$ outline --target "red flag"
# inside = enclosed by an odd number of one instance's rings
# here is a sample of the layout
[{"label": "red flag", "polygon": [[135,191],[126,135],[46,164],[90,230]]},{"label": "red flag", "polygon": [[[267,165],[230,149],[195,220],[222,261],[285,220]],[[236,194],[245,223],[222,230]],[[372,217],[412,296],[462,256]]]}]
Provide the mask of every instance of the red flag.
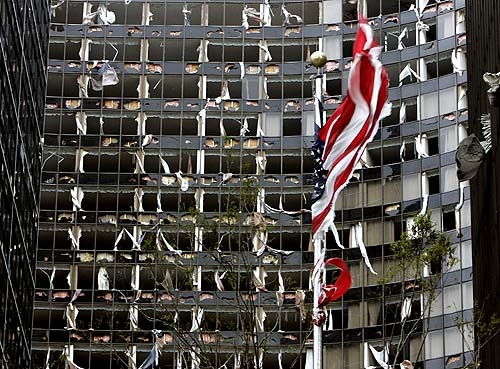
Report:
[{"label": "red flag", "polygon": [[318,307],[320,308],[326,305],[331,302],[335,301],[342,297],[349,289],[351,285],[352,281],[349,271],[347,266],[343,260],[339,258],[331,258],[325,261],[325,267],[328,265],[332,265],[336,266],[341,269],[340,274],[334,284],[323,285],[322,290],[318,298]]},{"label": "red flag", "polygon": [[319,132],[312,153],[321,155],[320,159],[323,169],[327,174],[322,193],[314,199],[312,207],[312,230],[313,236],[320,231],[327,231],[329,227],[334,227],[334,204],[340,192],[347,184],[366,146],[373,138],[377,131],[381,119],[390,114],[390,105],[387,101],[389,80],[385,69],[379,60],[380,48],[374,39],[371,27],[361,20],[353,47],[353,60],[348,80],[347,96]]}]

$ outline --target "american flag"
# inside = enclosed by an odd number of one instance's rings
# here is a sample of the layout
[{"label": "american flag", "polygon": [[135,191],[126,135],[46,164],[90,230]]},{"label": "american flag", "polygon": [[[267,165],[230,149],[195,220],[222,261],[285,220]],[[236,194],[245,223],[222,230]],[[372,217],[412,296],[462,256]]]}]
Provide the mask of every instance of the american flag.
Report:
[{"label": "american flag", "polygon": [[347,95],[343,101],[323,127],[317,127],[315,143],[312,148],[315,161],[314,166],[314,174],[315,186],[312,198],[312,232],[313,236],[330,228],[337,234],[334,224],[334,204],[340,192],[347,184],[366,146],[373,138],[378,128],[380,119],[390,114],[391,105],[387,102],[389,81],[384,67],[378,59],[381,49],[374,38],[371,28],[363,19],[360,23],[353,47],[353,62],[349,73]]}]

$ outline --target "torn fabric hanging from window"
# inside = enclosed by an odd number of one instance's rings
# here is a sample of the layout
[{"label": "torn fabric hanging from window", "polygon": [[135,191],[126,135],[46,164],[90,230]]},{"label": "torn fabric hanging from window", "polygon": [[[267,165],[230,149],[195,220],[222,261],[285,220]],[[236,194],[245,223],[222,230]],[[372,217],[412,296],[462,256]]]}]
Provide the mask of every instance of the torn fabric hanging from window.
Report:
[{"label": "torn fabric hanging from window", "polygon": [[150,4],[148,3],[144,3],[142,16],[141,23],[143,25],[149,25],[152,20],[153,22],[153,18],[154,14],[150,11]]},{"label": "torn fabric hanging from window", "polygon": [[162,249],[161,245],[163,244],[169,251],[174,253],[180,256],[181,254],[182,256],[182,251],[176,249],[172,246],[170,244],[165,238],[163,234],[159,229],[157,232],[156,238],[156,242],[158,250],[161,251]]},{"label": "torn fabric hanging from window", "polygon": [[204,309],[200,307],[193,307],[192,312],[192,325],[190,331],[190,332],[194,332],[199,331],[201,324],[203,320],[204,313]]},{"label": "torn fabric hanging from window", "polygon": [[97,73],[91,74],[91,78],[92,88],[95,91],[102,91],[104,86],[109,86],[118,85],[119,81],[116,70],[109,63],[105,62],[98,70]]},{"label": "torn fabric hanging from window", "polygon": [[85,12],[83,16],[82,23],[84,25],[92,25],[94,24],[98,13],[97,11],[93,12],[92,11],[93,4],[90,3],[86,3],[87,7],[84,11]]},{"label": "torn fabric hanging from window", "polygon": [[180,187],[181,191],[185,192],[186,191],[187,191],[189,187],[189,183],[188,179],[182,176],[182,172],[179,171],[175,173],[177,180],[178,183]]},{"label": "torn fabric hanging from window", "polygon": [[[261,78],[262,84],[262,93],[263,95],[262,97],[265,101],[265,99],[269,99],[268,90],[268,81],[267,77],[263,76],[265,77]],[[269,52],[269,57],[271,57],[270,54]],[[268,50],[267,47],[266,50]]]},{"label": "torn fabric hanging from window", "polygon": [[266,283],[265,280],[267,276],[267,274],[264,268],[260,267],[257,268],[253,270],[252,281],[257,290],[263,291],[267,291],[265,283]]},{"label": "torn fabric hanging from window", "polygon": [[159,360],[160,352],[156,343],[155,342],[152,349],[149,354],[146,358],[144,362],[140,365],[138,369],[145,369],[157,367],[158,365]]},{"label": "torn fabric hanging from window", "polygon": [[140,283],[139,285],[140,279],[140,265],[133,265],[131,269],[131,278],[130,285],[132,290],[138,291],[140,287]]},{"label": "torn fabric hanging from window", "polygon": [[240,136],[245,136],[247,132],[250,132],[248,128],[248,122],[247,118],[244,118],[243,123],[241,126],[240,131]]},{"label": "torn fabric hanging from window", "polygon": [[[289,25],[293,24],[297,25],[298,24],[302,24],[303,22],[302,18],[300,16],[293,14],[292,14],[286,10],[284,3],[281,7],[281,10],[284,17],[284,20],[283,25]],[[291,21],[294,20],[293,22]]]},{"label": "torn fabric hanging from window", "polygon": [[399,75],[399,86],[402,86],[404,78],[410,77],[411,82],[412,81],[411,78],[412,76],[416,78],[419,82],[420,81],[423,79],[411,68],[410,64],[407,64],[401,71]]},{"label": "torn fabric hanging from window", "polygon": [[[135,250],[140,250],[141,248],[140,244],[136,239],[133,234],[132,234],[125,228],[123,228],[118,235],[115,241],[114,247],[114,251],[117,251],[117,246],[120,241],[124,236],[125,235],[131,240],[132,244],[132,249]],[[137,228],[139,227],[135,227],[133,228]]]},{"label": "torn fabric hanging from window", "polygon": [[405,297],[405,298],[403,301],[401,309],[401,322],[403,322],[410,317],[412,309],[412,299],[409,297]]},{"label": "torn fabric hanging from window", "polygon": [[465,53],[463,49],[462,48],[458,48],[451,51],[451,60],[453,67],[453,72],[456,73],[461,76],[463,73],[467,68],[467,63]]},{"label": "torn fabric hanging from window", "polygon": [[129,311],[130,327],[132,330],[136,330],[139,329],[138,321],[138,317],[139,313],[138,306],[135,304],[130,304]]},{"label": "torn fabric hanging from window", "polygon": [[161,286],[168,291],[171,291],[175,289],[173,283],[171,275],[169,269],[166,269],[164,278],[160,283]]},{"label": "torn fabric hanging from window", "polygon": [[305,365],[304,369],[313,369],[314,367],[313,350],[311,349],[306,349],[306,356]]},{"label": "torn fabric hanging from window", "polygon": [[142,138],[142,142],[141,147],[145,147],[151,144],[156,144],[159,142],[158,138],[154,137],[152,134],[147,134]]},{"label": "torn fabric hanging from window", "polygon": [[464,204],[465,198],[465,193],[464,195],[465,188],[468,184],[468,182],[466,181],[462,181],[460,182],[459,183],[459,201],[455,207],[455,221],[456,233],[457,237],[461,237],[462,236],[461,229],[462,228],[461,223],[461,216],[460,211],[462,208]]},{"label": "torn fabric hanging from window", "polygon": [[87,133],[87,117],[85,112],[77,112],[76,114],[75,112],[75,117],[77,129],[77,134],[86,135]]},{"label": "torn fabric hanging from window", "polygon": [[161,197],[161,191],[159,191],[156,196],[157,200],[157,210],[156,208],[157,213],[161,213],[163,212],[162,208]]},{"label": "torn fabric hanging from window", "polygon": [[109,290],[109,277],[107,272],[106,267],[100,267],[98,273],[98,290]]},{"label": "torn fabric hanging from window", "polygon": [[423,201],[422,208],[420,212],[420,215],[425,215],[427,212],[429,196],[429,180],[427,176],[427,173],[423,172],[421,175],[421,190]]},{"label": "torn fabric hanging from window", "polygon": [[408,31],[406,26],[401,33],[397,36],[398,40],[398,50],[401,50],[405,48],[405,46],[403,42],[403,38],[407,38],[408,36]]},{"label": "torn fabric hanging from window", "polygon": [[399,114],[399,123],[402,124],[406,122],[406,105],[404,101],[402,101],[401,104]]},{"label": "torn fabric hanging from window", "polygon": [[269,50],[266,40],[262,40],[259,44],[259,48],[261,49],[261,55],[259,59],[260,61],[267,62],[272,61],[272,56]]},{"label": "torn fabric hanging from window", "polygon": [[160,162],[162,166],[164,173],[165,174],[171,174],[170,168],[167,162],[160,156],[159,155],[160,161]]},{"label": "torn fabric hanging from window", "polygon": [[135,120],[137,123],[137,134],[138,136],[142,136],[146,134],[146,123],[147,117],[146,113],[142,112],[139,112]]},{"label": "torn fabric hanging from window", "polygon": [[97,12],[99,17],[98,18],[98,24],[109,25],[109,24],[113,24],[116,20],[116,18],[115,13],[107,9],[106,5],[102,4],[100,4]]},{"label": "torn fabric hanging from window", "polygon": [[91,39],[85,38],[81,40],[81,47],[79,51],[79,56],[81,61],[87,61],[89,60],[90,46],[91,45],[93,41]]},{"label": "torn fabric hanging from window", "polygon": [[272,16],[274,16],[271,6],[269,2],[271,0],[264,0],[264,4],[261,5],[261,12],[264,25],[269,26],[273,25],[272,24]]},{"label": "torn fabric hanging from window", "polygon": [[403,141],[400,148],[400,158],[401,162],[402,162],[406,161],[404,160],[406,152],[406,142],[403,138]]},{"label": "torn fabric hanging from window", "polygon": [[[56,15],[56,10],[67,1],[65,0],[60,0],[55,4],[51,4],[50,7],[51,17],[55,17]],[[49,351],[50,353],[50,348]]]},{"label": "torn fabric hanging from window", "polygon": [[140,149],[136,151],[134,155],[135,159],[135,167],[134,174],[145,174],[146,172],[144,167],[145,153],[144,151],[141,147]]},{"label": "torn fabric hanging from window", "polygon": [[100,135],[104,135],[104,121],[102,117],[99,118],[100,130]]},{"label": "torn fabric hanging from window", "polygon": [[208,49],[209,41],[207,40],[202,40],[201,39],[200,44],[197,49],[198,53],[198,62],[209,62],[208,53]]},{"label": "torn fabric hanging from window", "polygon": [[125,229],[123,228],[119,233],[116,238],[114,245],[114,247],[113,251],[118,251],[117,246],[119,242],[120,242],[123,237]]},{"label": "torn fabric hanging from window", "polygon": [[369,344],[369,348],[373,356],[379,365],[380,366],[384,369],[389,369],[388,361],[389,359],[389,352],[388,347],[386,344],[382,349],[381,351],[377,351],[373,346]]},{"label": "torn fabric hanging from window", "polygon": [[75,152],[75,172],[78,173],[84,173],[84,158],[89,152],[83,149],[76,149]]},{"label": "torn fabric hanging from window", "polygon": [[188,154],[188,161],[187,165],[186,174],[191,174],[193,173],[192,164],[192,158],[190,154]]},{"label": "torn fabric hanging from window", "polygon": [[365,245],[363,239],[363,231],[361,222],[359,222],[353,225],[352,224],[350,231],[350,235],[351,247],[358,247],[364,260],[365,264],[372,274],[377,275],[373,268],[369,259]]},{"label": "torn fabric hanging from window", "polygon": [[257,165],[257,169],[256,173],[257,175],[261,175],[265,174],[266,170],[267,160],[266,155],[264,151],[259,151],[255,157],[255,160]]},{"label": "torn fabric hanging from window", "polygon": [[257,123],[257,135],[255,136],[260,137],[266,136],[265,135],[265,133],[262,127],[262,122],[260,118],[259,119]]},{"label": "torn fabric hanging from window", "polygon": [[68,274],[66,278],[68,284],[68,288],[72,290],[74,290],[77,285],[78,275],[78,266],[72,265],[70,265],[69,268],[70,268]]},{"label": "torn fabric hanging from window", "polygon": [[461,85],[457,87],[457,104],[458,110],[466,109],[468,107],[467,94],[467,89],[466,85]]},{"label": "torn fabric hanging from window", "polygon": [[203,205],[204,201],[203,200],[205,191],[201,188],[199,188],[195,190],[195,196],[194,194],[196,209],[203,209]]},{"label": "torn fabric hanging from window", "polygon": [[428,143],[427,136],[425,133],[421,135],[420,134],[415,137],[415,149],[418,155],[417,155],[419,159],[422,158],[426,158],[429,156],[428,153]]},{"label": "torn fabric hanging from window", "polygon": [[184,19],[184,26],[190,26],[190,21],[189,16],[190,16],[192,12],[187,8],[187,4],[184,4],[183,7],[182,11]]},{"label": "torn fabric hanging from window", "polygon": [[79,242],[82,235],[82,231],[80,226],[72,226],[72,227],[68,229],[68,234],[71,241],[72,247],[73,249],[78,250],[79,248]]},{"label": "torn fabric hanging from window", "polygon": [[139,81],[138,88],[137,86],[138,97],[141,98],[149,98],[150,96],[149,88],[150,86],[146,76],[140,76]]},{"label": "torn fabric hanging from window", "polygon": [[223,291],[225,290],[222,280],[225,276],[226,275],[226,271],[221,274],[219,274],[219,271],[215,271],[214,273],[214,277],[215,281],[218,291]]},{"label": "torn fabric hanging from window", "polygon": [[70,369],[84,369],[74,363],[72,358],[72,354],[70,354],[70,350],[72,353],[72,346],[71,349],[66,345],[62,353],[63,357],[64,357],[69,368]]},{"label": "torn fabric hanging from window", "polygon": [[79,88],[79,97],[88,98],[88,83],[90,78],[89,76],[85,74],[81,74],[81,75],[77,77],[77,81]]},{"label": "torn fabric hanging from window", "polygon": [[225,137],[227,135],[226,132],[224,125],[224,122],[222,118],[221,118],[219,122],[219,124],[220,136]]},{"label": "torn fabric hanging from window", "polygon": [[229,86],[229,82],[226,80],[224,80],[221,84],[221,92],[220,96],[216,97],[215,101],[218,105],[219,104],[223,101],[228,100],[230,99]]},{"label": "torn fabric hanging from window", "polygon": [[82,201],[84,197],[84,193],[82,189],[79,187],[75,187],[72,189],[70,189],[71,198],[73,205],[73,211],[81,210],[82,208]]},{"label": "torn fabric hanging from window", "polygon": [[246,4],[242,12],[242,25],[247,31],[250,26],[249,25],[249,20],[253,20],[257,21],[261,25],[266,25],[267,23],[265,19],[263,17],[260,11],[257,11],[255,8],[249,7]]},{"label": "torn fabric hanging from window", "polygon": [[264,322],[267,316],[266,312],[265,312],[264,308],[260,307],[256,307],[256,313],[257,327],[256,327],[259,332],[264,332]]},{"label": "torn fabric hanging from window", "polygon": [[76,319],[78,315],[79,311],[75,305],[74,306],[71,302],[67,304],[65,313],[66,317],[67,326],[66,329],[69,330],[75,330],[77,329],[76,324]]},{"label": "torn fabric hanging from window", "polygon": [[134,211],[139,212],[144,212],[143,205],[143,198],[144,192],[142,188],[136,188],[134,192]]}]

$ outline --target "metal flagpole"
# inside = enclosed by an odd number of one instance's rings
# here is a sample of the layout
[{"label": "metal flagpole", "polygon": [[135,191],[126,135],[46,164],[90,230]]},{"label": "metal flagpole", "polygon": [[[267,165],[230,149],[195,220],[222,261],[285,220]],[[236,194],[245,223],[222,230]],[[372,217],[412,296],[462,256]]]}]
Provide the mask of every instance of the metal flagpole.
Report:
[{"label": "metal flagpole", "polygon": [[[324,262],[325,234],[324,230],[315,235],[313,240],[314,248],[314,256],[315,266],[314,268],[315,272],[312,279],[313,287],[313,297],[314,305],[313,316],[318,316],[319,310],[318,304],[321,286],[322,273],[318,273],[318,270],[323,270],[319,266]],[[317,73],[315,77],[314,92],[315,101],[314,105],[315,111],[315,123],[323,127],[322,99],[323,74],[321,73],[321,69],[325,64],[327,59],[325,54],[319,51],[315,51],[311,56],[311,64],[317,68]],[[322,324],[313,324],[313,369],[322,369],[323,365],[322,364],[323,358],[322,351]]]}]

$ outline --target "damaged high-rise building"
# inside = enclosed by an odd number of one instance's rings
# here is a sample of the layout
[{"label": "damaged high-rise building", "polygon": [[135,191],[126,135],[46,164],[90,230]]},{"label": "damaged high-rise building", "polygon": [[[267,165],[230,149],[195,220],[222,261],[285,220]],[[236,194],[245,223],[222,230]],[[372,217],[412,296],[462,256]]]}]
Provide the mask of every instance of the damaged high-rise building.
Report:
[{"label": "damaged high-rise building", "polygon": [[[231,0],[58,0],[52,6],[40,214],[33,336],[34,368],[241,368],[312,368],[312,295],[309,276],[314,263],[311,235],[311,206],[315,109],[313,87],[317,71],[310,61],[310,53],[321,49],[328,57],[321,80],[324,115],[328,117],[345,97],[359,10],[363,11],[383,50],[380,57],[390,78],[391,116],[384,118],[374,139],[367,147],[350,182],[336,203],[336,224],[342,249],[328,233],[326,255],[340,257],[346,262],[354,282],[342,299],[326,306],[328,320],[323,329],[323,360],[329,368],[365,368],[400,364],[429,369],[465,365],[475,356],[468,322],[473,318],[469,184],[456,176],[455,149],[467,133],[467,86],[464,0],[385,0],[381,1]],[[428,212],[437,229],[448,235],[459,261],[425,266],[424,277],[438,281],[431,299],[424,280],[405,279],[406,271],[386,273],[396,262],[390,245],[412,226],[414,217]],[[329,268],[324,279],[335,277]]]}]

